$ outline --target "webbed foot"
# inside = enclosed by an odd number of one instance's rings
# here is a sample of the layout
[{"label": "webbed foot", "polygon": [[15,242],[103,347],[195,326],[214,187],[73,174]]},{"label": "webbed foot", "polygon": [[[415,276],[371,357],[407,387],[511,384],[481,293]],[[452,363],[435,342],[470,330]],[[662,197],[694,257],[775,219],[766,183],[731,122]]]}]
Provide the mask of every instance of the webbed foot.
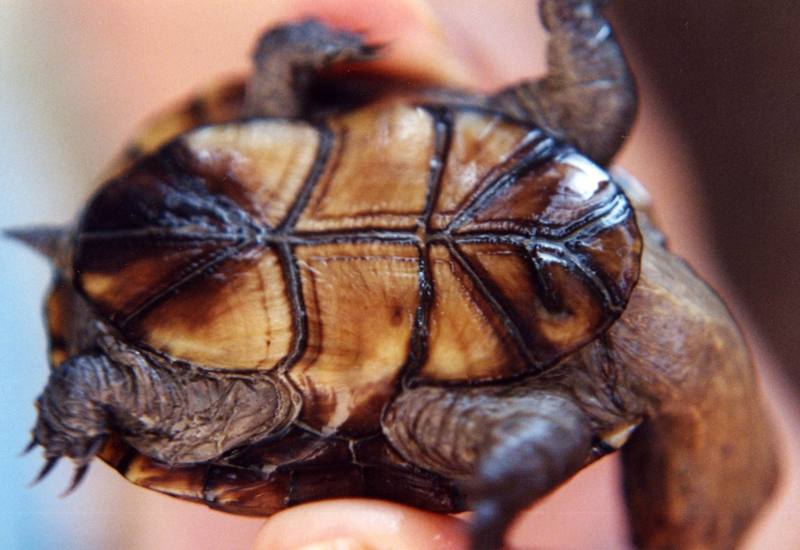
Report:
[{"label": "webbed foot", "polygon": [[32,433],[32,440],[26,451],[39,446],[43,447],[46,463],[33,483],[39,482],[48,475],[61,458],[66,457],[72,460],[76,468],[71,484],[64,494],[69,494],[79,485],[85,474],[91,461],[104,445],[109,433],[107,414],[86,389],[92,386],[86,382],[99,375],[103,367],[104,358],[95,356],[77,356],[68,360],[53,371],[45,391],[37,400],[38,418]]},{"label": "webbed foot", "polygon": [[366,44],[361,34],[333,29],[317,20],[310,19],[305,21],[276,27],[265,33],[258,42],[253,55],[254,73],[248,84],[244,109],[245,116],[277,116],[290,118],[300,116],[303,112],[306,95],[316,73],[334,63],[373,60],[381,49],[380,45]]}]

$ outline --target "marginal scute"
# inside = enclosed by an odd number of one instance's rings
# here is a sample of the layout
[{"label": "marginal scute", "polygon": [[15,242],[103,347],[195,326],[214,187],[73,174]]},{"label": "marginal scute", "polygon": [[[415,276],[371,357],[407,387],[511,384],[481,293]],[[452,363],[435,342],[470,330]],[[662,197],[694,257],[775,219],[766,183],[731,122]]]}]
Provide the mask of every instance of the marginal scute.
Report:
[{"label": "marginal scute", "polygon": [[276,472],[270,475],[265,475],[260,473],[227,466],[211,466],[208,470],[205,480],[203,498],[210,507],[238,514],[263,516],[275,513],[286,507],[287,501],[290,491],[291,475],[290,471]]},{"label": "marginal scute", "polygon": [[159,463],[137,452],[124,469],[123,475],[130,481],[138,485],[177,497],[189,500],[203,501],[203,490],[205,478],[208,467],[204,465],[177,467],[170,467]]},{"label": "marginal scute", "polygon": [[237,193],[238,189],[221,190],[234,198],[260,222],[268,226],[276,227],[285,217],[310,173],[317,154],[319,139],[319,132],[309,125],[281,120],[255,120],[207,127],[194,131],[183,138],[190,152],[197,172],[214,175],[211,180],[217,182],[235,182],[242,191]]},{"label": "marginal scute", "polygon": [[305,352],[290,371],[290,376],[305,397],[302,420],[315,428],[328,432],[336,430],[360,432],[377,429],[383,404],[395,390],[396,380],[408,356],[415,314],[418,304],[419,268],[418,249],[412,245],[357,243],[297,247],[295,252],[299,266],[307,317],[308,334]]},{"label": "marginal scute", "polygon": [[353,112],[330,122],[337,138],[333,156],[297,224],[299,231],[311,231],[376,227],[396,229],[408,229],[414,227],[424,208],[429,186],[429,166],[434,148],[434,133],[431,115],[424,109],[399,103],[381,104]]},{"label": "marginal scute", "polygon": [[384,436],[380,435],[362,439],[352,445],[355,460],[362,466],[365,489],[365,496],[372,498],[389,499],[412,506],[421,507],[434,512],[449,513],[462,511],[466,505],[457,496],[459,492],[454,482],[438,475],[410,464],[396,451]]},{"label": "marginal scute", "polygon": [[279,439],[254,443],[245,448],[240,450],[233,456],[229,457],[228,462],[235,467],[259,470],[267,472],[292,464],[303,467],[333,467],[349,463],[352,457],[347,439],[335,437],[322,438],[317,434],[299,428],[293,427]]},{"label": "marginal scute", "polygon": [[362,470],[358,465],[350,463],[338,465],[334,468],[324,468],[298,469],[293,472],[291,490],[286,504],[288,506],[330,498],[331,493],[340,498],[357,497],[364,496],[365,491]]}]

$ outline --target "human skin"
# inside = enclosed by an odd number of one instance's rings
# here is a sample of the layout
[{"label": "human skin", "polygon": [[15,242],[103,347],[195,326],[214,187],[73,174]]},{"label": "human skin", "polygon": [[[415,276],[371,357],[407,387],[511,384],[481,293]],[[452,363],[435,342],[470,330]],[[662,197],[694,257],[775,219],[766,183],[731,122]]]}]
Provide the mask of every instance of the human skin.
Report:
[{"label": "human skin", "polygon": [[[352,0],[345,2],[315,2],[312,12],[335,24],[347,23],[354,28],[369,28],[374,39],[391,41],[393,45],[383,65],[386,70],[414,71],[443,78],[452,83],[491,89],[510,80],[530,74],[531,68],[541,67],[541,50],[544,40],[539,27],[531,28],[527,35],[497,28],[491,13],[505,9],[519,12],[521,3],[527,12],[535,13],[530,2],[499,2],[480,6],[481,17],[473,22],[469,37],[464,33],[442,33],[432,17],[432,11],[418,2],[387,2],[385,10],[368,10],[357,7],[366,3]],[[281,549],[334,540],[344,549],[344,540],[358,541],[374,548],[460,548],[464,543],[461,520],[427,513],[388,503],[369,501],[340,500],[310,504],[285,511],[268,520],[258,537],[255,548]],[[683,164],[673,160],[683,156],[675,135],[661,115],[646,104],[637,130],[629,141],[631,145],[618,161],[645,182],[654,196],[657,210],[675,249],[687,257],[705,274],[714,273],[711,256],[699,236],[703,233],[689,184],[690,176]],[[513,51],[528,52],[525,56],[509,55],[507,50],[489,48],[494,32],[506,35],[502,39],[527,36],[528,40]],[[276,19],[309,12],[309,2],[287,3],[279,2],[272,14]],[[466,18],[456,16],[456,4],[477,11],[476,2],[438,2],[434,5],[447,10],[444,22],[454,25]],[[590,487],[604,486],[604,474],[613,473],[613,468],[605,465],[605,470],[593,469],[574,482],[586,483],[586,476],[591,476]],[[469,57],[452,57],[445,46],[446,39],[457,37],[456,51]],[[516,537],[522,545],[545,544],[545,539],[523,535]],[[601,490],[586,497],[605,506],[607,494]],[[531,531],[529,521],[517,531],[523,533]],[[569,530],[587,529],[576,522]],[[623,526],[617,521],[613,527],[621,533]],[[619,502],[611,499],[611,507],[618,506]]]}]

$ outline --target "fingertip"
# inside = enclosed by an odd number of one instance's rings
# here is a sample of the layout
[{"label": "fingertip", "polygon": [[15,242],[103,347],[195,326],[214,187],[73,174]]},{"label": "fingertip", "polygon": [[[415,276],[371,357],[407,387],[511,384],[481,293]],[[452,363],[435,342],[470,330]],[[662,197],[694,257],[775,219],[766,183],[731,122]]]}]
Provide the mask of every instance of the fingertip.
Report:
[{"label": "fingertip", "polygon": [[454,517],[426,512],[390,502],[362,499],[341,499],[310,503],[288,509],[270,518],[258,534],[253,550],[462,550],[467,548],[464,523]]}]

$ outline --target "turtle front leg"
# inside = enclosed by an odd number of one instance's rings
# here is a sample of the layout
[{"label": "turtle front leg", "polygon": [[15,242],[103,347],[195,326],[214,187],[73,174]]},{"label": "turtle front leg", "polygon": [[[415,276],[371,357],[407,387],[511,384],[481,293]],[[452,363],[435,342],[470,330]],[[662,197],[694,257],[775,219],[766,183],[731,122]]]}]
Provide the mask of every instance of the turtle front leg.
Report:
[{"label": "turtle front leg", "polygon": [[43,393],[37,401],[38,419],[33,431],[32,447],[42,445],[47,462],[38,479],[44,477],[61,457],[67,456],[75,462],[77,469],[70,491],[79,483],[93,457],[102,447],[111,432],[118,433],[131,445],[143,454],[170,466],[203,462],[219,457],[229,450],[278,432],[293,420],[300,407],[288,384],[270,375],[242,376],[196,371],[187,367],[169,369],[152,363],[134,349],[121,349],[71,357],[54,370]]},{"label": "turtle front leg", "polygon": [[334,30],[316,20],[308,20],[303,22],[284,25],[271,29],[260,38],[253,55],[254,72],[247,85],[244,109],[244,116],[271,116],[293,118],[303,114],[309,88],[316,73],[336,62],[369,60],[374,58],[380,47],[364,44],[362,36],[350,32]]},{"label": "turtle front leg", "polygon": [[423,387],[404,392],[388,409],[384,419],[384,432],[395,448],[411,462],[449,478],[460,480],[475,512],[471,524],[472,550],[496,550],[502,547],[504,535],[510,523],[522,510],[569,478],[591,459],[591,432],[589,422],[578,406],[570,399],[557,393],[542,391],[511,392],[495,388],[477,388],[467,389]]},{"label": "turtle front leg", "polygon": [[573,144],[599,164],[606,165],[618,150],[628,133],[636,112],[637,100],[634,80],[623,54],[608,23],[600,11],[608,0],[540,0],[540,15],[543,25],[550,35],[547,54],[548,73],[540,79],[523,81],[502,90],[490,98],[490,103],[495,107],[521,119],[530,120],[551,133]]}]

